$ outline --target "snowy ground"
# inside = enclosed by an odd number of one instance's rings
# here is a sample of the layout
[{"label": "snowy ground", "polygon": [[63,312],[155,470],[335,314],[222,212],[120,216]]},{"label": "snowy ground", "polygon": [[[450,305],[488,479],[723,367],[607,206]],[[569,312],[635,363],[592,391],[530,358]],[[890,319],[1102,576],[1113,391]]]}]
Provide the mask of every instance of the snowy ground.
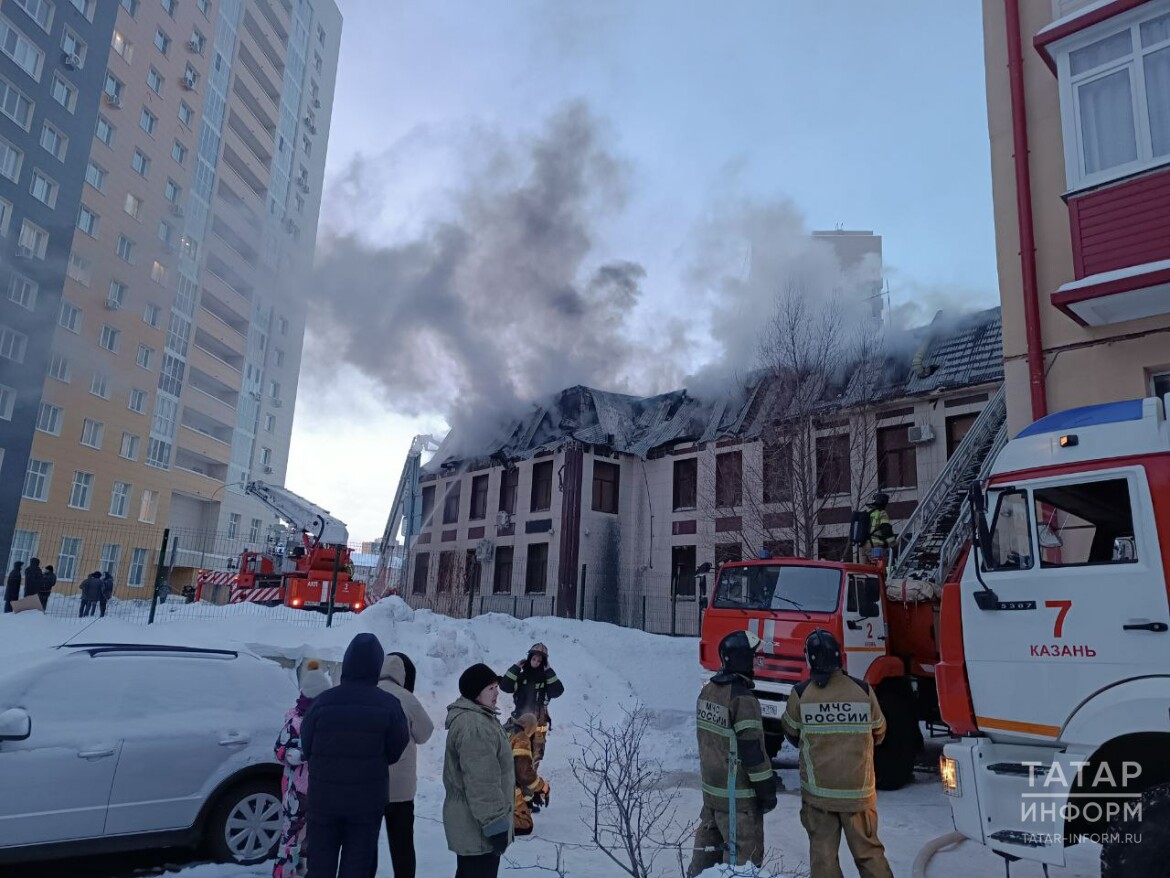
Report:
[{"label": "snowy ground", "polygon": [[[361,630],[376,633],[386,649],[406,652],[418,665],[417,693],[440,729],[420,753],[416,832],[420,876],[453,875],[455,857],[447,851],[441,823],[443,732],[446,705],[457,697],[457,677],[469,664],[484,660],[500,673],[524,655],[531,642],[542,641],[549,646],[551,663],[566,686],[566,696],[554,703],[554,728],[542,770],[552,786],[552,805],[537,817],[535,835],[518,840],[508,851],[502,874],[531,878],[548,875],[560,849],[566,875],[606,878],[623,874],[587,843],[581,792],[567,764],[576,751],[577,727],[594,714],[616,717],[622,707],[641,702],[653,715],[645,746],[683,788],[678,819],[695,819],[700,809],[693,707],[700,679],[694,640],[656,636],[599,623],[545,618],[524,620],[493,614],[467,621],[411,610],[395,599],[381,602],[359,616],[345,616],[334,629],[304,626],[286,609],[198,608],[204,618],[189,616],[150,628],[115,618],[82,621],[27,613],[0,617],[0,657],[63,642],[84,630],[85,641],[157,642],[205,645],[243,644],[264,655],[288,659],[311,655],[338,661],[350,639]],[[879,795],[880,832],[896,876],[910,876],[915,856],[924,843],[953,829],[949,808],[936,779],[924,771],[912,787]],[[807,874],[807,841],[799,821],[798,779],[792,752],[781,755],[780,774],[788,790],[766,821],[767,844],[790,875]],[[934,857],[927,878],[982,878],[1004,874],[1001,860],[981,848],[967,844]],[[181,870],[182,878],[259,878],[271,875],[270,865],[248,868],[197,864]],[[1071,850],[1070,867],[1052,869],[1050,874],[1081,878],[1099,875],[1094,848]],[[675,859],[667,852],[660,861],[662,876],[679,874]],[[132,866],[110,859],[109,872],[85,872],[120,877]],[[1013,876],[1041,875],[1039,865],[1016,864]],[[29,868],[28,875],[65,874],[47,864]],[[391,875],[384,843],[379,876]],[[856,876],[846,851],[842,861],[846,876]]]}]

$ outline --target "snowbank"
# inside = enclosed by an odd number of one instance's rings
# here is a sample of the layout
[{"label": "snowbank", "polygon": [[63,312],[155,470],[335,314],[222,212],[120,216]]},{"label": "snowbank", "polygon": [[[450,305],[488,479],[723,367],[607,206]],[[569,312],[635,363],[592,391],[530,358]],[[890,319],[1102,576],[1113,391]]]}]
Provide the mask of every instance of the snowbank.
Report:
[{"label": "snowbank", "polygon": [[[457,696],[457,677],[468,665],[483,660],[501,674],[538,640],[549,646],[550,662],[566,685],[566,695],[552,704],[553,726],[542,771],[552,785],[552,804],[536,817],[536,834],[519,840],[509,849],[501,873],[523,878],[546,876],[560,851],[566,874],[578,878],[606,878],[623,874],[588,844],[583,793],[571,775],[568,759],[576,753],[577,726],[595,714],[617,720],[621,708],[641,701],[652,719],[643,749],[668,770],[668,782],[682,787],[677,818],[689,822],[698,818],[700,807],[693,711],[700,680],[696,640],[653,635],[600,623],[550,618],[517,619],[495,613],[464,621],[409,608],[399,599],[390,597],[357,616],[342,616],[334,629],[305,625],[299,611],[253,607],[196,607],[201,617],[173,615],[166,624],[147,627],[112,616],[84,623],[33,612],[0,616],[0,672],[26,660],[13,654],[75,641],[158,642],[207,646],[244,645],[257,653],[290,662],[308,654],[339,662],[352,636],[365,630],[376,634],[386,649],[408,653],[418,666],[417,694],[439,728],[432,740],[420,750],[416,829],[420,876],[453,875],[455,859],[447,850],[441,822],[445,707]],[[910,788],[879,795],[879,829],[895,874],[909,876],[914,857],[924,841],[953,830],[948,803],[934,778],[922,774]],[[807,872],[807,841],[799,821],[798,780],[793,762],[782,756],[780,775],[788,789],[766,821],[766,841],[776,867],[760,878]],[[927,876],[978,878],[1002,872],[1002,862],[983,848],[969,844],[936,856]],[[271,874],[270,867],[199,866],[183,870],[183,878],[257,878]],[[1093,850],[1073,850],[1065,878],[1097,876]],[[661,876],[678,876],[677,853],[666,850],[659,861]],[[743,870],[714,870],[706,878],[740,876]],[[384,840],[379,876],[391,875]],[[845,851],[842,866],[847,877],[857,875]],[[501,707],[511,709],[510,696],[501,695]]]}]

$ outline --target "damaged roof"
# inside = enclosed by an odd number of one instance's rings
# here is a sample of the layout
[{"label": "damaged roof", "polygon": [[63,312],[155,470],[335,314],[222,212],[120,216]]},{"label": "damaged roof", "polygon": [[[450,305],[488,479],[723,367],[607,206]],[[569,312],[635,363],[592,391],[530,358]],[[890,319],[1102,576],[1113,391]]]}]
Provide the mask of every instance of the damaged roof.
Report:
[{"label": "damaged roof", "polygon": [[[645,458],[656,448],[688,441],[703,443],[729,437],[748,438],[758,435],[766,422],[776,419],[766,374],[758,373],[747,385],[717,400],[701,401],[682,389],[649,397],[639,397],[578,385],[564,390],[534,407],[532,413],[514,424],[495,447],[485,448],[472,459],[455,457],[447,450],[453,446],[449,435],[426,469],[480,462],[525,459],[573,441]],[[940,313],[930,324],[902,336],[897,350],[885,357],[873,388],[865,391],[855,372],[839,387],[827,381],[823,403],[826,411],[854,405],[862,400],[887,400],[1003,381],[1002,326],[999,307],[955,318]]]}]

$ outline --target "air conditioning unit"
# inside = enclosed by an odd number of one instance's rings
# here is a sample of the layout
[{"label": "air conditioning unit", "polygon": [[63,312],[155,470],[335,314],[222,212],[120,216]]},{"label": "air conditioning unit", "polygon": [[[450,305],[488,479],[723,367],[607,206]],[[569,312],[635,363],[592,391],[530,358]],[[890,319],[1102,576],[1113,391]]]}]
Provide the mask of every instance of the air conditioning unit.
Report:
[{"label": "air conditioning unit", "polygon": [[482,563],[492,560],[494,553],[494,545],[490,540],[484,539],[476,544],[475,553],[476,560]]},{"label": "air conditioning unit", "polygon": [[105,307],[110,310],[120,310],[122,306],[121,305],[120,301],[114,298],[107,298],[105,302]]},{"label": "air conditioning unit", "polygon": [[185,212],[183,206],[177,203],[171,205],[171,213],[175,216],[180,217],[184,216]]},{"label": "air conditioning unit", "polygon": [[33,249],[24,245],[19,245],[17,248],[17,255],[22,258],[27,259],[31,259],[35,256]]},{"label": "air conditioning unit", "polygon": [[269,465],[263,466],[263,472],[266,474],[273,474],[273,467]]},{"label": "air conditioning unit", "polygon": [[105,93],[105,100],[106,104],[117,109],[121,107],[121,97],[115,94]]},{"label": "air conditioning unit", "polygon": [[249,395],[253,398],[257,400],[261,400],[261,395],[259,391],[249,391]]},{"label": "air conditioning unit", "polygon": [[496,518],[496,523],[497,527],[504,528],[509,527],[512,523],[512,519],[511,514],[506,511],[498,511]]},{"label": "air conditioning unit", "polygon": [[197,80],[197,75],[189,71],[184,76],[182,80],[183,87],[187,90],[192,90],[195,88]]},{"label": "air conditioning unit", "polygon": [[81,59],[79,55],[74,53],[65,53],[63,56],[63,63],[66,68],[72,70],[78,70],[81,66]]},{"label": "air conditioning unit", "polygon": [[198,36],[193,36],[188,40],[187,45],[188,49],[194,53],[201,54],[203,49],[203,42]]},{"label": "air conditioning unit", "polygon": [[908,441],[913,444],[927,444],[934,441],[935,435],[933,428],[930,424],[924,424],[910,427],[908,431]]},{"label": "air conditioning unit", "polygon": [[271,404],[273,408],[282,408],[282,401],[279,399],[272,399]]}]

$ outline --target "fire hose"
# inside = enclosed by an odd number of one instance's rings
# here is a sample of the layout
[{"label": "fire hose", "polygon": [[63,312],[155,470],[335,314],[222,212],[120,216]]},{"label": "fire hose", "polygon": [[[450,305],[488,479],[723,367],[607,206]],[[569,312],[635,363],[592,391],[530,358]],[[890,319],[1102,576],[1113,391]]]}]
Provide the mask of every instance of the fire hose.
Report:
[{"label": "fire hose", "polygon": [[912,878],[927,878],[927,869],[932,858],[941,851],[958,845],[967,838],[959,832],[951,832],[927,842],[917,854],[912,867]]}]

